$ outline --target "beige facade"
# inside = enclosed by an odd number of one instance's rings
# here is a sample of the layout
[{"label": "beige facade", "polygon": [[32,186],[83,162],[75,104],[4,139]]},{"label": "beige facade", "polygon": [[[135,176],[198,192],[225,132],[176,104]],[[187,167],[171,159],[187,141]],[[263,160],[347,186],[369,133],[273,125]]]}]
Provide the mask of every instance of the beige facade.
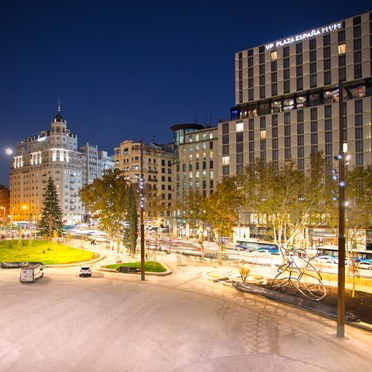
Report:
[{"label": "beige facade", "polygon": [[[172,196],[172,170],[173,146],[169,145],[159,145],[152,143],[144,145],[143,153],[143,169],[144,183],[146,192],[145,209],[145,219],[146,225],[166,226],[170,224],[170,216]],[[121,170],[126,177],[133,183],[137,183],[141,175],[141,143],[130,140],[126,140],[120,143],[120,147],[115,147],[113,159],[115,163],[115,168]]]},{"label": "beige facade", "polygon": [[28,221],[36,222],[40,217],[44,188],[49,177],[53,178],[58,192],[60,205],[62,209],[64,221],[70,223],[80,221],[83,209],[78,193],[82,185],[82,155],[77,150],[77,136],[71,133],[67,127],[67,123],[59,111],[52,121],[50,130],[41,131],[36,135],[25,139],[17,143],[16,150],[10,168],[10,213],[12,221]]}]

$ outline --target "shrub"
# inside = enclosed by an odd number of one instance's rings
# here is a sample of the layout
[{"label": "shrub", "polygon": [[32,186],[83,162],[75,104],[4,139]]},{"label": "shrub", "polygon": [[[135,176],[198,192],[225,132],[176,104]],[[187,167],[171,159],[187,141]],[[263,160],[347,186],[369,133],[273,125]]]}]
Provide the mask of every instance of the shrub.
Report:
[{"label": "shrub", "polygon": [[239,273],[241,278],[243,282],[245,282],[250,272],[250,269],[246,267],[242,266],[240,267],[239,268]]}]

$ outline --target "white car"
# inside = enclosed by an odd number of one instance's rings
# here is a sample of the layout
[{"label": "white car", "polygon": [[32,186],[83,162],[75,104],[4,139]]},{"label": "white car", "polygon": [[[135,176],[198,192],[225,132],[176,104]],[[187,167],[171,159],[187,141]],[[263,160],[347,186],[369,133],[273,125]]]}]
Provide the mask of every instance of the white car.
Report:
[{"label": "white car", "polygon": [[333,264],[337,263],[337,258],[332,256],[324,255],[316,257],[316,261],[320,263],[328,263]]},{"label": "white car", "polygon": [[90,265],[82,265],[80,268],[79,276],[82,277],[91,277],[92,275],[92,270]]},{"label": "white car", "polygon": [[362,261],[358,263],[358,267],[362,269],[371,270],[372,270],[372,261]]}]

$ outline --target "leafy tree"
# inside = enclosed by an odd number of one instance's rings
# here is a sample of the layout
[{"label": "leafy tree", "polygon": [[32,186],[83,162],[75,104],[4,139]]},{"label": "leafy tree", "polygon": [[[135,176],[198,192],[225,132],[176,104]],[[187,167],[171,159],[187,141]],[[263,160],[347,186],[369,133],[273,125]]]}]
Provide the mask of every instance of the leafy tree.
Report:
[{"label": "leafy tree", "polygon": [[102,178],[96,178],[92,184],[85,185],[80,191],[80,197],[85,206],[85,208],[93,213],[99,220],[99,227],[109,235],[110,242],[121,240],[121,232],[127,219],[128,201],[128,193],[129,183],[119,169],[109,170],[105,171]]},{"label": "leafy tree", "polygon": [[197,191],[191,191],[187,198],[186,197],[185,202],[182,208],[184,211],[184,215],[185,219],[189,225],[191,231],[197,236],[201,252],[203,256],[204,252],[204,239],[206,228],[206,218],[207,199]]},{"label": "leafy tree", "polygon": [[305,227],[325,225],[329,216],[335,216],[331,212],[335,210],[334,205],[331,200],[331,191],[332,183],[326,172],[326,164],[322,154],[311,155],[309,168],[304,172],[298,170],[292,162],[287,162],[278,169],[274,169],[274,164],[257,160],[254,166],[246,169],[240,180],[245,192],[246,208],[257,215],[257,223],[264,225],[272,225],[274,240],[280,243],[284,242],[284,246],[294,244],[299,235],[303,232]]},{"label": "leafy tree", "polygon": [[138,233],[138,220],[137,201],[135,196],[136,194],[136,190],[135,192],[134,187],[131,183],[127,189],[128,207],[126,215],[127,219],[126,220],[127,224],[124,230],[124,236],[123,241],[129,250],[130,254],[133,255],[136,253],[136,249]]},{"label": "leafy tree", "polygon": [[144,195],[145,203],[144,207],[146,218],[150,224],[155,224],[156,220],[163,216],[164,211],[167,207],[165,200],[162,199],[162,195],[150,183],[145,183],[144,190]]},{"label": "leafy tree", "polygon": [[229,238],[233,232],[233,228],[237,223],[239,216],[238,210],[242,203],[243,199],[242,191],[240,187],[238,187],[235,176],[230,178],[224,178],[222,182],[218,184],[216,191],[208,198],[205,204],[206,218],[214,232],[216,241],[219,247],[219,259],[220,261],[222,251],[224,246],[224,242],[223,238]]},{"label": "leafy tree", "polygon": [[53,179],[49,177],[43,197],[43,203],[41,211],[41,218],[38,224],[38,228],[41,234],[47,236],[51,238],[56,235],[57,236],[61,236],[63,231],[63,222],[62,220],[63,214],[59,204],[59,201],[56,187]]},{"label": "leafy tree", "polygon": [[356,167],[347,174],[346,191],[347,206],[346,207],[346,227],[349,255],[361,245],[365,245],[365,230],[371,228],[372,224],[371,209],[372,211],[372,166],[370,165],[364,167]]},{"label": "leafy tree", "polygon": [[371,210],[372,208],[372,164],[365,167],[355,167],[352,171],[348,172],[346,187],[346,197],[349,203],[347,211],[349,226],[353,228],[369,228],[372,224]]}]

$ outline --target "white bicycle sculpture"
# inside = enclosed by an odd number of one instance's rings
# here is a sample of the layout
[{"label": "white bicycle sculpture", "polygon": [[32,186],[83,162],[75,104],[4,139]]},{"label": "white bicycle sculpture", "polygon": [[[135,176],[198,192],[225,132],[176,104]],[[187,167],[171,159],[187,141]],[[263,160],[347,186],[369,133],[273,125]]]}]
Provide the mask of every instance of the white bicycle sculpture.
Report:
[{"label": "white bicycle sculpture", "polygon": [[278,273],[275,277],[272,283],[272,288],[284,292],[293,288],[307,298],[313,301],[320,301],[326,297],[326,289],[322,282],[322,278],[319,271],[310,263],[310,259],[307,255],[305,250],[301,249],[295,249],[290,256],[288,249],[281,247],[281,254],[285,262],[278,268]]}]

